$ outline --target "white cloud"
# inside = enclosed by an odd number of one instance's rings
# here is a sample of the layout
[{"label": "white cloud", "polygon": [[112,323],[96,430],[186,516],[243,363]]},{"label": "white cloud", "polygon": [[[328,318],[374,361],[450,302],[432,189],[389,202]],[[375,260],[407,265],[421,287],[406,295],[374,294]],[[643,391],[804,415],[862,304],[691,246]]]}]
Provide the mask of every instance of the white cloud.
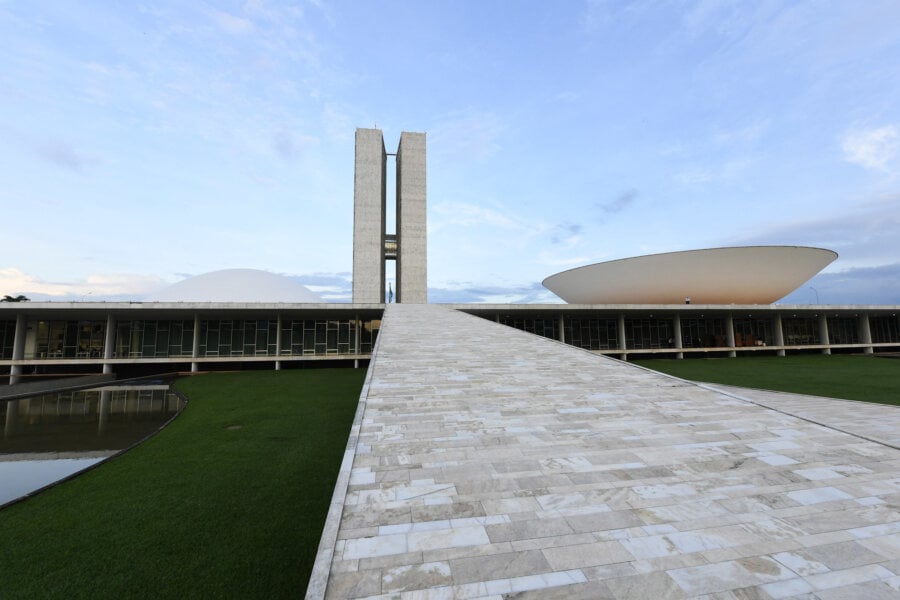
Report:
[{"label": "white cloud", "polygon": [[44,145],[38,149],[38,155],[49,163],[75,171],[80,172],[87,166],[94,164],[98,160],[84,155],[66,143],[58,141],[53,141]]},{"label": "white cloud", "polygon": [[217,10],[212,10],[210,14],[213,20],[220,29],[227,33],[235,35],[241,35],[253,32],[255,28],[253,22],[247,19],[235,16],[229,13]]},{"label": "white cloud", "polygon": [[542,229],[529,226],[495,210],[470,204],[463,203],[445,202],[435,206],[433,210],[434,214],[439,215],[440,218],[429,224],[429,234],[448,225],[466,226],[485,225],[506,230],[529,231],[535,232]]},{"label": "white cloud", "polygon": [[168,283],[155,276],[131,274],[100,274],[90,275],[81,281],[63,282],[54,282],[46,281],[37,276],[26,273],[14,267],[0,268],[0,294],[7,295],[23,294],[33,299],[84,299],[99,300],[126,297],[139,298],[164,286]]},{"label": "white cloud", "polygon": [[499,140],[505,128],[504,122],[494,114],[475,111],[467,111],[450,115],[441,121],[436,128],[428,132],[429,142],[429,152],[448,157],[454,161],[467,162],[471,160],[480,161],[488,159],[502,149]]},{"label": "white cloud", "polygon": [[846,160],[866,168],[885,171],[889,169],[897,156],[900,145],[900,129],[892,124],[878,128],[849,131],[844,137],[842,147]]},{"label": "white cloud", "polygon": [[690,185],[707,182],[712,180],[714,176],[709,169],[701,167],[694,167],[676,174],[675,178],[680,183],[686,185]]}]

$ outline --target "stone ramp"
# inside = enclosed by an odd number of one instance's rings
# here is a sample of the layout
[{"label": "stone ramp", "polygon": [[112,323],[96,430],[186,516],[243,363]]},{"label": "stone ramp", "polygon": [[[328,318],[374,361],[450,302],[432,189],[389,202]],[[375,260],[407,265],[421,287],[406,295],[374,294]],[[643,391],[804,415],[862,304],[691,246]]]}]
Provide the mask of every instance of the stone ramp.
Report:
[{"label": "stone ramp", "polygon": [[706,387],[749,400],[760,405],[781,411],[861,437],[900,449],[900,408],[880,404],[830,398],[714,384],[701,384]]},{"label": "stone ramp", "polygon": [[386,313],[326,534],[307,597],[432,599],[455,598],[900,598],[900,451],[718,392],[434,305],[389,305]]}]

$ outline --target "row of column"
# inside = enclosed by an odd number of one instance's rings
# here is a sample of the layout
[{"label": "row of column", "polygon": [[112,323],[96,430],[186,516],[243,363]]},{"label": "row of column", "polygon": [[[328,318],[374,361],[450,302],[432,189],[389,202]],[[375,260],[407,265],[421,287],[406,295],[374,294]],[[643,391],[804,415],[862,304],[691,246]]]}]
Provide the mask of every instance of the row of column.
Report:
[{"label": "row of column", "polygon": [[[865,345],[863,352],[868,355],[873,353],[870,325],[868,313],[864,313],[859,316],[859,325],[860,343]],[[774,320],[774,331],[776,351],[777,356],[785,356],[783,327],[781,314],[776,313]],[[734,358],[737,353],[735,344],[734,321],[732,316],[728,315],[725,320],[726,348],[730,349],[727,356]],[[619,356],[623,360],[627,360],[626,333],[625,314],[619,314],[617,318],[618,344],[618,349],[624,352]],[[826,314],[818,315],[819,337],[819,346],[830,346],[828,322]],[[683,350],[680,315],[675,314],[673,318],[674,340],[674,350]],[[559,341],[566,343],[565,334],[565,315],[561,314],[559,318]],[[826,347],[821,349],[823,354],[831,355],[831,347]],[[684,353],[680,351],[676,353],[676,358],[680,359],[684,358]],[[495,319],[499,324],[499,313]]]},{"label": "row of column", "polygon": [[[117,325],[115,317],[111,314],[107,317],[102,369],[102,374],[112,374],[114,370],[114,356],[116,329]],[[16,327],[14,339],[12,357],[12,361],[24,361],[25,355],[25,339],[27,325],[25,315],[16,316]],[[195,314],[191,361],[191,372],[195,373],[199,371],[200,343],[201,320],[199,314]],[[11,365],[9,385],[20,383],[24,368],[21,363]],[[276,352],[280,352],[282,337],[282,318],[279,314],[277,318],[276,341]],[[360,352],[360,335],[358,330],[354,344],[354,353],[358,356]],[[282,361],[275,359],[275,370],[282,370]],[[359,358],[353,360],[355,367],[359,368]],[[355,315],[356,323],[360,323],[359,315]]]}]

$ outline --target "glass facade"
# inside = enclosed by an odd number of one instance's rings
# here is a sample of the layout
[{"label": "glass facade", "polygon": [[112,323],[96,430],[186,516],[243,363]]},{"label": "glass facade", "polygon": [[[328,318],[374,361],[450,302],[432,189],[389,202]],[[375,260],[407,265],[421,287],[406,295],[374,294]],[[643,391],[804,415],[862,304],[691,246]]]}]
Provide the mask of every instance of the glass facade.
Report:
[{"label": "glass facade", "polygon": [[673,320],[669,319],[642,318],[634,319],[625,318],[625,326],[626,348],[631,349],[647,349],[670,348],[674,347],[674,333]]},{"label": "glass facade", "polygon": [[[380,319],[284,319],[281,330],[281,347],[278,349],[278,319],[216,319],[200,321],[198,357],[297,356],[371,354],[381,323]],[[192,357],[196,322],[190,320],[123,320],[116,323],[115,342],[113,358],[149,358]],[[104,358],[106,321],[29,321],[29,331],[34,330],[32,342],[26,344],[28,358],[37,359]],[[11,360],[16,328],[16,321],[0,321],[0,360]]]},{"label": "glass facade", "polygon": [[587,350],[612,350],[618,348],[618,335],[617,318],[566,317],[564,321],[564,338],[567,343]]},{"label": "glass facade", "polygon": [[255,356],[275,356],[277,328],[277,320],[206,320],[200,322],[199,349],[199,356],[204,357]]},{"label": "glass facade", "polygon": [[682,346],[685,348],[696,348],[721,347],[726,345],[725,320],[721,318],[681,318],[681,324]]},{"label": "glass facade", "polygon": [[855,344],[859,343],[859,323],[857,318],[847,317],[829,317],[827,320],[829,335],[829,344]]},{"label": "glass facade", "polygon": [[106,325],[106,321],[37,321],[36,334],[33,358],[102,358]]},{"label": "glass facade", "polygon": [[188,357],[192,355],[194,324],[193,320],[152,321],[135,320],[117,322],[115,357],[120,358],[143,357],[174,357],[183,356]]},{"label": "glass facade", "polygon": [[539,315],[535,316],[520,316],[504,315],[500,317],[500,323],[508,326],[545,337],[558,340],[559,338],[559,317]]},{"label": "glass facade", "polygon": [[820,344],[818,317],[791,317],[789,318],[783,318],[782,322],[784,341],[785,345],[811,345]]},{"label": "glass facade", "polygon": [[870,330],[873,343],[900,343],[900,320],[895,316],[870,316]]},{"label": "glass facade", "polygon": [[[381,324],[370,312],[366,319],[344,318],[353,312],[318,313],[339,318],[290,318],[290,313],[280,319],[205,319],[199,321],[199,331],[195,331],[195,319],[145,320],[116,320],[112,358],[117,359],[164,358],[192,358],[195,336],[199,342],[197,358],[272,357],[303,357],[368,355],[372,352]],[[518,313],[504,314],[490,313],[487,317],[502,324],[588,350],[613,353],[622,349],[620,317],[609,313],[565,312]],[[29,320],[25,340],[25,359],[85,359],[104,360],[106,318],[78,320]],[[675,349],[675,311],[659,316],[642,316],[638,313],[624,319],[624,348],[628,351]],[[688,316],[680,319],[682,349],[728,348],[728,319],[721,312],[708,316]],[[775,345],[778,331],[776,314],[764,311],[759,317],[736,317],[732,319],[735,349]],[[784,347],[821,346],[821,317],[810,313],[781,317]],[[849,313],[827,316],[828,344],[857,346],[863,343],[863,317]],[[883,313],[868,316],[872,344],[900,344],[900,319],[895,315]],[[11,361],[16,331],[16,320],[0,320],[0,360]]]},{"label": "glass facade", "polygon": [[282,320],[280,355],[311,355],[352,354],[356,352],[357,334],[359,334],[359,352],[363,354],[371,353],[380,325],[380,320],[359,321],[355,320],[324,320],[306,319],[302,320]]},{"label": "glass facade", "polygon": [[773,319],[734,318],[733,321],[735,347],[762,346],[772,345],[775,341]]},{"label": "glass facade", "polygon": [[0,360],[7,360],[12,359],[14,342],[16,327],[16,320],[10,321],[0,321]]}]

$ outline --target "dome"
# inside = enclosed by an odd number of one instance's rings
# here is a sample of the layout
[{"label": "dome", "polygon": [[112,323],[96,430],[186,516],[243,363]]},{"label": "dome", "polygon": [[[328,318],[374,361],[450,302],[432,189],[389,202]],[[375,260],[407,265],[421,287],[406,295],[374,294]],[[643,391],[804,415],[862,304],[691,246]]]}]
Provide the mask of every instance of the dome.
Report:
[{"label": "dome", "polygon": [[188,278],[147,297],[145,301],[166,302],[230,302],[253,303],[323,303],[322,298],[304,286],[287,277],[262,270],[248,269],[228,269],[208,273]]},{"label": "dome", "polygon": [[750,246],[694,250],[650,255],[598,263],[561,272],[545,278],[542,284],[568,303],[587,304],[682,304],[688,299],[694,304],[771,304],[795,290],[837,258],[837,253],[826,249],[795,246]]}]

